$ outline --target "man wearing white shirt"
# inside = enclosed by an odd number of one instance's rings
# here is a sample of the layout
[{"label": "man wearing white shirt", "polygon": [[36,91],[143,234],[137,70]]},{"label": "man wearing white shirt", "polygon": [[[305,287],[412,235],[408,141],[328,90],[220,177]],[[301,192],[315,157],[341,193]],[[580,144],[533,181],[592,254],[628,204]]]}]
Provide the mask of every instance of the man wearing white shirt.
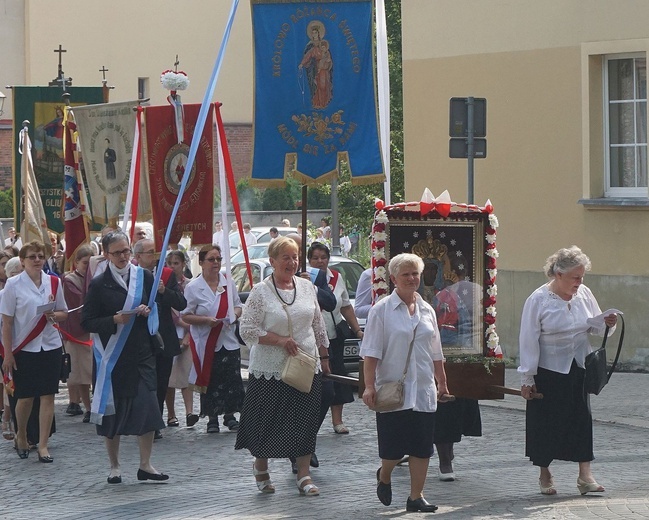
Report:
[{"label": "man wearing white shirt", "polygon": [[222,249],[220,250],[224,250],[224,243],[223,245],[224,237],[224,233],[221,221],[216,221],[214,225],[214,231],[212,239],[212,244],[218,245]]},{"label": "man wearing white shirt", "polygon": [[257,239],[255,235],[251,232],[251,226],[248,222],[243,224],[244,233],[244,237],[246,245],[246,247],[250,247],[249,246],[257,243]]}]

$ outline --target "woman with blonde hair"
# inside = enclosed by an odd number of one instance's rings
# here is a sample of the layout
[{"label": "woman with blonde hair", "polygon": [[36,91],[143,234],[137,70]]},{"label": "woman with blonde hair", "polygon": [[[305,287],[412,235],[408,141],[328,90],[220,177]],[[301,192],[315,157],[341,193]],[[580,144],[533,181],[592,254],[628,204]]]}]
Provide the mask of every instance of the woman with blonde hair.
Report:
[{"label": "woman with blonde hair", "polygon": [[[328,338],[313,283],[309,280],[296,276],[298,268],[298,244],[290,237],[280,237],[269,244],[269,258],[274,270],[270,277],[254,286],[246,303],[241,319],[240,331],[243,339],[251,347],[248,390],[245,399],[235,449],[248,449],[254,457],[253,471],[258,489],[263,493],[273,493],[275,488],[270,478],[268,458],[296,458],[297,467],[296,484],[301,495],[314,496],[319,494],[319,490],[313,482],[309,473],[311,454],[315,451],[316,437],[319,427],[319,414],[321,394],[321,372],[329,373]],[[307,394],[282,381],[282,370],[289,356],[296,356],[299,349],[315,358],[316,364],[312,386]]]}]

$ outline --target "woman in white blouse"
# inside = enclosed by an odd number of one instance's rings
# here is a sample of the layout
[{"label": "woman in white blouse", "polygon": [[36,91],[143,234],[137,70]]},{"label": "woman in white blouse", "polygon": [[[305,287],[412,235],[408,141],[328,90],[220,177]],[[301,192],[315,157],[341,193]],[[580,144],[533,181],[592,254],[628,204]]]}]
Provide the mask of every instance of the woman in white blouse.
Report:
[{"label": "woman in white blouse", "polygon": [[[241,320],[240,333],[245,342],[251,346],[248,389],[246,395],[235,449],[248,449],[255,458],[253,469],[258,489],[263,493],[273,493],[275,489],[270,479],[267,458],[295,458],[297,465],[297,486],[301,495],[312,496],[319,494],[319,490],[312,481],[309,472],[309,463],[314,450],[319,426],[319,413],[321,394],[321,371],[329,372],[328,342],[326,330],[313,284],[308,280],[295,276],[298,268],[298,245],[292,238],[280,237],[269,244],[269,258],[274,271],[270,277],[254,286],[246,303]],[[317,359],[314,378],[309,394],[301,392],[281,380],[282,370],[288,357],[298,354],[298,348]]]},{"label": "woman in white blouse", "polygon": [[[220,273],[222,258],[220,245],[207,245],[200,249],[198,257],[202,271],[201,275],[190,282],[185,289],[184,294],[188,305],[181,313],[182,319],[190,325],[190,345],[193,363],[190,370],[189,381],[201,394],[201,416],[208,416],[207,434],[220,432],[218,416],[223,415],[223,424],[231,431],[236,431],[240,425],[233,414],[242,410],[244,397],[244,390],[241,375],[241,365],[240,346],[235,334],[235,322],[242,313],[242,304],[233,282]],[[192,427],[195,422],[189,414],[187,418],[187,425]]]},{"label": "woman in white blouse", "polygon": [[[5,354],[2,368],[5,374],[12,379],[15,386],[17,432],[16,445],[18,456],[22,459],[28,458],[27,424],[35,398],[40,396],[39,424],[40,428],[38,455],[39,461],[45,463],[53,462],[48,449],[48,441],[54,413],[54,396],[58,391],[62,351],[60,336],[53,324],[67,319],[67,308],[63,293],[62,284],[58,278],[44,273],[42,269],[46,259],[44,243],[33,241],[22,246],[19,255],[24,271],[18,276],[7,280],[0,306],[2,317],[2,342],[5,347]],[[38,313],[38,307],[47,304],[54,304],[45,312]]]},{"label": "woman in white blouse", "polygon": [[377,473],[377,496],[384,505],[390,505],[392,499],[391,476],[393,469],[405,455],[409,455],[409,464],[411,487],[406,506],[406,511],[434,512],[438,507],[427,502],[422,495],[433,444],[433,435],[438,397],[448,394],[440,336],[434,311],[417,292],[424,265],[421,257],[405,252],[392,258],[388,265],[391,282],[396,286],[390,296],[382,299],[370,309],[360,354],[364,359],[365,390],[363,396],[364,403],[371,408],[375,405],[376,392],[382,384],[399,380],[403,373],[411,341],[413,346],[405,380],[405,396],[403,406],[398,410],[376,414],[379,453],[382,463]]},{"label": "woman in white blouse", "polygon": [[[576,246],[560,249],[547,259],[544,270],[550,281],[537,289],[528,298],[523,309],[520,334],[520,354],[521,394],[527,400],[526,415],[526,454],[534,465],[540,467],[539,486],[542,494],[553,495],[557,493],[549,468],[554,459],[579,462],[578,488],[581,494],[604,491],[604,487],[596,482],[591,471],[591,462],[594,458],[593,451],[592,419],[588,395],[584,391],[584,362],[586,355],[592,351],[588,338],[589,333],[603,336],[604,328],[598,329],[588,324],[587,319],[601,314],[600,308],[591,291],[582,283],[584,274],[592,266],[589,258]],[[606,325],[615,326],[618,317],[614,313],[604,318]],[[532,399],[532,394],[537,392],[543,395],[543,399]]]}]

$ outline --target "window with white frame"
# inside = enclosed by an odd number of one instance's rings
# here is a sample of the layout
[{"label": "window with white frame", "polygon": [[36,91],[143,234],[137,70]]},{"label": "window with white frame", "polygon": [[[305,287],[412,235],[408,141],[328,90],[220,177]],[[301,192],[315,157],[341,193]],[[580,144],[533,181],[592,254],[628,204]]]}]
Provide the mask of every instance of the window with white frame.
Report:
[{"label": "window with white frame", "polygon": [[646,57],[644,53],[609,55],[605,57],[604,76],[605,107],[606,161],[606,197],[647,197],[647,90]]}]

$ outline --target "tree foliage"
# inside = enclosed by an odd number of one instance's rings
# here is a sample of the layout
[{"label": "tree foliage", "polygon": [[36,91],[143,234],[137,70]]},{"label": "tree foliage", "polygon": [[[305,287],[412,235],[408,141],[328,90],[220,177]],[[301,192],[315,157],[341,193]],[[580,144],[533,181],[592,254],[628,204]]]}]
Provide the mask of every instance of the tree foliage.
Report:
[{"label": "tree foliage", "polygon": [[0,218],[8,218],[13,217],[13,188],[8,188],[10,189],[0,191]]}]

